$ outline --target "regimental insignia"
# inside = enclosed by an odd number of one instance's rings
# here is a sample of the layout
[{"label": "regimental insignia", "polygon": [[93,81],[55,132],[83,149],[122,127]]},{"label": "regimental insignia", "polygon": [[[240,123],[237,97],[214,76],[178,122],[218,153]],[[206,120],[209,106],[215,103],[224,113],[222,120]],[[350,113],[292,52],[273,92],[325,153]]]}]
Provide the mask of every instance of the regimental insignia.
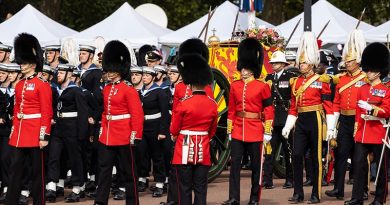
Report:
[{"label": "regimental insignia", "polygon": [[366,82],[364,81],[359,81],[355,83],[355,87],[360,87],[366,84]]},{"label": "regimental insignia", "polygon": [[26,86],[26,90],[33,91],[35,88],[35,83],[28,83]]},{"label": "regimental insignia", "polygon": [[288,88],[289,86],[289,81],[280,81],[279,84],[279,86],[277,87],[282,88]]},{"label": "regimental insignia", "polygon": [[320,89],[322,88],[322,82],[316,81],[314,81],[310,86],[311,88],[315,88]]},{"label": "regimental insignia", "polygon": [[129,81],[125,80],[123,82],[127,85],[131,87],[133,87],[133,86]]},{"label": "regimental insignia", "polygon": [[62,109],[62,101],[59,101],[57,105],[57,109],[60,110]]},{"label": "regimental insignia", "polygon": [[386,93],[386,90],[376,89],[372,89],[372,91],[371,91],[373,96],[374,96],[383,97],[381,98],[385,97]]}]

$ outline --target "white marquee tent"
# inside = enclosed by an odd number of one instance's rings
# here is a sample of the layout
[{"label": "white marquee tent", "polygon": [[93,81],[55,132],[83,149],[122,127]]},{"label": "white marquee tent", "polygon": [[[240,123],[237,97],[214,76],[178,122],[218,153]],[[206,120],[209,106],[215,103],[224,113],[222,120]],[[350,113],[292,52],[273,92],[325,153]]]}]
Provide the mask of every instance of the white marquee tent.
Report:
[{"label": "white marquee tent", "polygon": [[390,35],[390,21],[384,23],[379,26],[369,30],[370,31],[365,32],[365,37],[368,42],[388,42],[387,35]]},{"label": "white marquee tent", "polygon": [[89,42],[93,41],[96,37],[100,36],[104,38],[107,42],[111,40],[123,40],[127,41],[131,43],[133,47],[138,47],[144,44],[148,44],[157,45],[158,41],[158,37],[171,32],[171,30],[159,26],[148,20],[139,14],[126,2],[122,6],[109,16],[107,18],[96,24],[75,35],[69,36],[69,38],[72,38],[78,42],[82,43]]},{"label": "white marquee tent", "polygon": [[[231,38],[232,33],[237,12],[239,8],[235,5],[227,0],[216,9],[216,10],[209,23],[208,32],[208,37],[212,35],[212,30],[215,29],[216,30],[215,34],[219,37],[221,41],[227,40]],[[206,23],[208,18],[208,13],[199,19],[169,34],[160,37],[159,42],[164,45],[176,46],[187,39],[197,37]],[[248,25],[248,14],[240,12],[238,17],[236,29],[239,27],[243,30],[247,29]],[[274,26],[260,19],[256,18],[256,26],[274,27]],[[201,39],[205,38],[204,37],[205,33],[204,31]]]},{"label": "white marquee tent", "polygon": [[25,32],[29,33],[33,35],[39,40],[42,45],[55,44],[59,44],[61,38],[71,35],[76,34],[77,32],[60,24],[46,16],[29,4],[22,9],[9,19],[0,24],[0,42],[7,44],[12,45],[15,37],[20,33]]},{"label": "white marquee tent", "polygon": [[[320,0],[312,6],[312,31],[317,35],[319,34],[326,23],[330,20],[329,24],[323,33],[320,38],[323,42],[323,45],[329,43],[344,43],[347,39],[348,34],[357,26],[358,20],[342,11],[325,0]],[[297,47],[299,43],[301,36],[303,32],[303,20],[304,22],[303,12],[295,17],[276,27],[276,30],[279,30],[281,34],[286,38],[288,38],[299,19],[302,19],[296,31],[289,42],[288,47]],[[370,30],[374,27],[364,22],[361,22],[359,28],[364,31]]]}]

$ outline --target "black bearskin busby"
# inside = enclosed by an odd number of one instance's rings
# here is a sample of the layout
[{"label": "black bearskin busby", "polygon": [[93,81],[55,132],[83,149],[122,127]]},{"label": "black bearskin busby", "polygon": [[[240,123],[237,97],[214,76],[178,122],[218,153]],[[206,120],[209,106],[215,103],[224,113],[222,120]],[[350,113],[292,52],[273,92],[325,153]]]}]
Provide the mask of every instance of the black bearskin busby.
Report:
[{"label": "black bearskin busby", "polygon": [[256,39],[252,38],[247,38],[240,43],[238,49],[238,53],[237,70],[240,71],[244,68],[247,69],[251,70],[253,73],[255,78],[259,78],[260,76],[263,63],[263,48],[262,46]]},{"label": "black bearskin busby", "polygon": [[195,38],[192,38],[185,41],[180,45],[179,50],[178,56],[179,58],[183,55],[191,53],[195,53],[201,55],[207,62],[209,58],[209,51],[207,46],[199,39]]},{"label": "black bearskin busby", "polygon": [[102,63],[103,71],[108,72],[115,72],[120,73],[120,74],[122,78],[126,78],[128,75],[131,64],[130,54],[128,49],[122,42],[115,40],[107,43],[103,51],[103,56]]},{"label": "black bearskin busby", "polygon": [[14,42],[15,56],[15,60],[19,65],[22,64],[36,64],[36,68],[35,71],[38,72],[42,71],[44,61],[42,47],[41,47],[37,38],[30,34],[26,33],[21,33],[15,38]]},{"label": "black bearskin busby", "polygon": [[390,67],[389,62],[389,50],[384,44],[376,42],[368,45],[364,50],[362,54],[361,66],[363,71],[367,72],[370,71],[377,72],[381,72],[381,77],[382,77],[386,76],[389,71]]},{"label": "black bearskin busby", "polygon": [[182,76],[184,84],[188,84],[201,86],[205,86],[212,83],[212,73],[207,61],[201,55],[197,54],[186,54],[181,56],[178,60],[177,65],[179,71]]},{"label": "black bearskin busby", "polygon": [[138,52],[137,59],[137,65],[140,66],[145,66],[147,65],[146,61],[145,57],[146,59],[147,52],[154,50],[152,49],[154,48],[150,45],[146,45],[148,44],[141,46]]}]

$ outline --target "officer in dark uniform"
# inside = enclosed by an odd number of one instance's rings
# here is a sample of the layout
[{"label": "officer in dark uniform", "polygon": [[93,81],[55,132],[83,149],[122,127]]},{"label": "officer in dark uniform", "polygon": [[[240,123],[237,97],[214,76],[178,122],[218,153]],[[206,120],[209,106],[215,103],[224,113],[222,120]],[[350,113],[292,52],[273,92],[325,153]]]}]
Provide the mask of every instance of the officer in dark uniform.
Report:
[{"label": "officer in dark uniform", "polygon": [[161,197],[163,193],[163,188],[165,180],[165,173],[164,158],[160,141],[165,139],[170,136],[169,129],[169,113],[168,98],[166,94],[154,81],[156,74],[155,69],[148,67],[143,67],[143,79],[144,87],[141,91],[141,99],[145,116],[143,138],[139,146],[139,150],[141,158],[139,184],[138,190],[142,192],[147,188],[146,179],[149,175],[148,169],[149,158],[145,157],[147,152],[152,159],[153,165],[153,171],[154,179],[156,183],[156,187],[153,192],[153,197]]},{"label": "officer in dark uniform", "polygon": [[129,52],[126,46],[122,43],[118,41],[111,41],[104,47],[102,64],[110,83],[105,86],[103,90],[104,102],[104,111],[102,115],[102,125],[99,136],[99,176],[95,202],[94,204],[101,205],[107,205],[111,186],[112,171],[115,160],[119,163],[119,177],[123,182],[125,189],[127,205],[138,205],[139,203],[137,188],[137,176],[133,150],[130,146],[136,145],[142,138],[143,112],[141,103],[138,93],[129,82],[122,80],[128,76],[131,61]]},{"label": "officer in dark uniform", "polygon": [[61,154],[63,150],[67,153],[68,158],[70,162],[72,174],[72,183],[73,187],[72,192],[69,196],[65,197],[65,202],[78,202],[80,199],[80,188],[84,183],[84,176],[82,156],[82,149],[80,140],[84,140],[87,136],[88,124],[88,109],[86,99],[81,89],[74,84],[71,80],[72,72],[74,68],[73,66],[65,64],[60,64],[57,66],[58,74],[58,82],[60,86],[57,108],[57,116],[56,125],[53,131],[53,136],[50,142],[50,151],[48,171],[48,191],[46,196],[49,202],[55,202],[56,198],[56,188],[55,183],[58,182],[60,174],[60,164]]},{"label": "officer in dark uniform", "polygon": [[12,50],[12,46],[7,45],[3,44],[0,43],[0,63],[6,63],[4,64],[10,63],[10,55]]},{"label": "officer in dark uniform", "polygon": [[[146,55],[146,59],[147,67],[155,68],[153,66],[160,65],[162,61],[162,55],[160,51],[154,48],[153,50],[147,52]],[[155,80],[158,80],[157,76]]]},{"label": "officer in dark uniform", "polygon": [[[268,74],[265,80],[271,87],[272,96],[275,113],[275,117],[273,123],[273,127],[272,138],[270,142],[272,150],[270,155],[265,155],[264,168],[264,182],[263,186],[267,189],[273,188],[273,183],[272,179],[273,171],[273,163],[275,159],[275,153],[281,143],[282,145],[285,161],[286,173],[286,181],[282,188],[292,188],[292,176],[291,157],[292,147],[289,139],[285,139],[282,135],[282,130],[288,114],[288,110],[290,106],[291,98],[291,87],[289,82],[292,77],[297,77],[294,73],[284,69],[288,66],[288,62],[286,61],[285,54],[281,51],[277,51],[273,53],[271,58],[270,63],[274,72],[272,74]],[[290,134],[289,138],[292,136]]]}]

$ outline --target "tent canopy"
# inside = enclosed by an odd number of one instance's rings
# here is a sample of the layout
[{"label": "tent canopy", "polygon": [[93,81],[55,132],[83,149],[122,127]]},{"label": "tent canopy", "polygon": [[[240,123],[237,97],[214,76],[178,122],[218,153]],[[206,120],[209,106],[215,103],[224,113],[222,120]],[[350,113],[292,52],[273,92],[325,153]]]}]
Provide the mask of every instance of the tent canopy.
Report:
[{"label": "tent canopy", "polygon": [[67,36],[72,35],[77,33],[77,32],[60,24],[46,16],[29,4],[9,19],[0,24],[0,41],[3,43],[12,45],[15,37],[20,33],[25,32],[29,33],[33,35],[39,40],[42,45],[55,44],[59,44],[61,38]]},{"label": "tent canopy", "polygon": [[387,35],[390,35],[390,21],[388,21],[379,26],[369,30],[366,32],[365,33],[365,37],[368,42],[388,42]]},{"label": "tent canopy", "polygon": [[[312,31],[317,35],[319,34],[327,22],[330,20],[329,24],[322,34],[320,38],[323,42],[323,44],[332,43],[345,43],[349,34],[356,26],[359,20],[345,13],[325,0],[320,0],[312,6]],[[303,11],[302,13],[288,21],[276,27],[276,30],[279,30],[282,35],[288,38],[299,19],[302,19],[296,31],[292,37],[287,47],[297,47],[299,43],[301,37],[303,33],[303,20],[304,22]],[[364,22],[361,22],[359,28],[364,31],[374,28],[374,27]]]},{"label": "tent canopy", "polygon": [[[215,35],[219,37],[222,42],[231,38],[237,12],[239,8],[235,5],[228,1],[223,2],[216,10],[209,23],[208,32],[208,37],[212,35],[212,30],[215,29],[216,30]],[[176,46],[188,39],[193,37],[197,38],[206,23],[208,18],[208,13],[199,19],[181,28],[176,31],[166,35],[160,37],[160,43],[164,45],[169,45]],[[240,12],[237,20],[237,24],[236,29],[240,27],[240,29],[244,30],[248,28],[248,13],[244,13]],[[256,18],[256,26],[274,27],[274,26],[260,19]],[[203,32],[202,40],[204,38],[205,32]]]},{"label": "tent canopy", "polygon": [[126,2],[122,6],[109,16],[107,18],[77,34],[69,37],[73,38],[77,41],[82,42],[90,42],[94,39],[99,36],[103,37],[106,41],[115,40],[126,40],[130,42],[133,46],[138,47],[144,44],[150,44],[157,45],[159,36],[166,34],[171,32],[171,30],[159,26],[150,21],[139,14]]}]

